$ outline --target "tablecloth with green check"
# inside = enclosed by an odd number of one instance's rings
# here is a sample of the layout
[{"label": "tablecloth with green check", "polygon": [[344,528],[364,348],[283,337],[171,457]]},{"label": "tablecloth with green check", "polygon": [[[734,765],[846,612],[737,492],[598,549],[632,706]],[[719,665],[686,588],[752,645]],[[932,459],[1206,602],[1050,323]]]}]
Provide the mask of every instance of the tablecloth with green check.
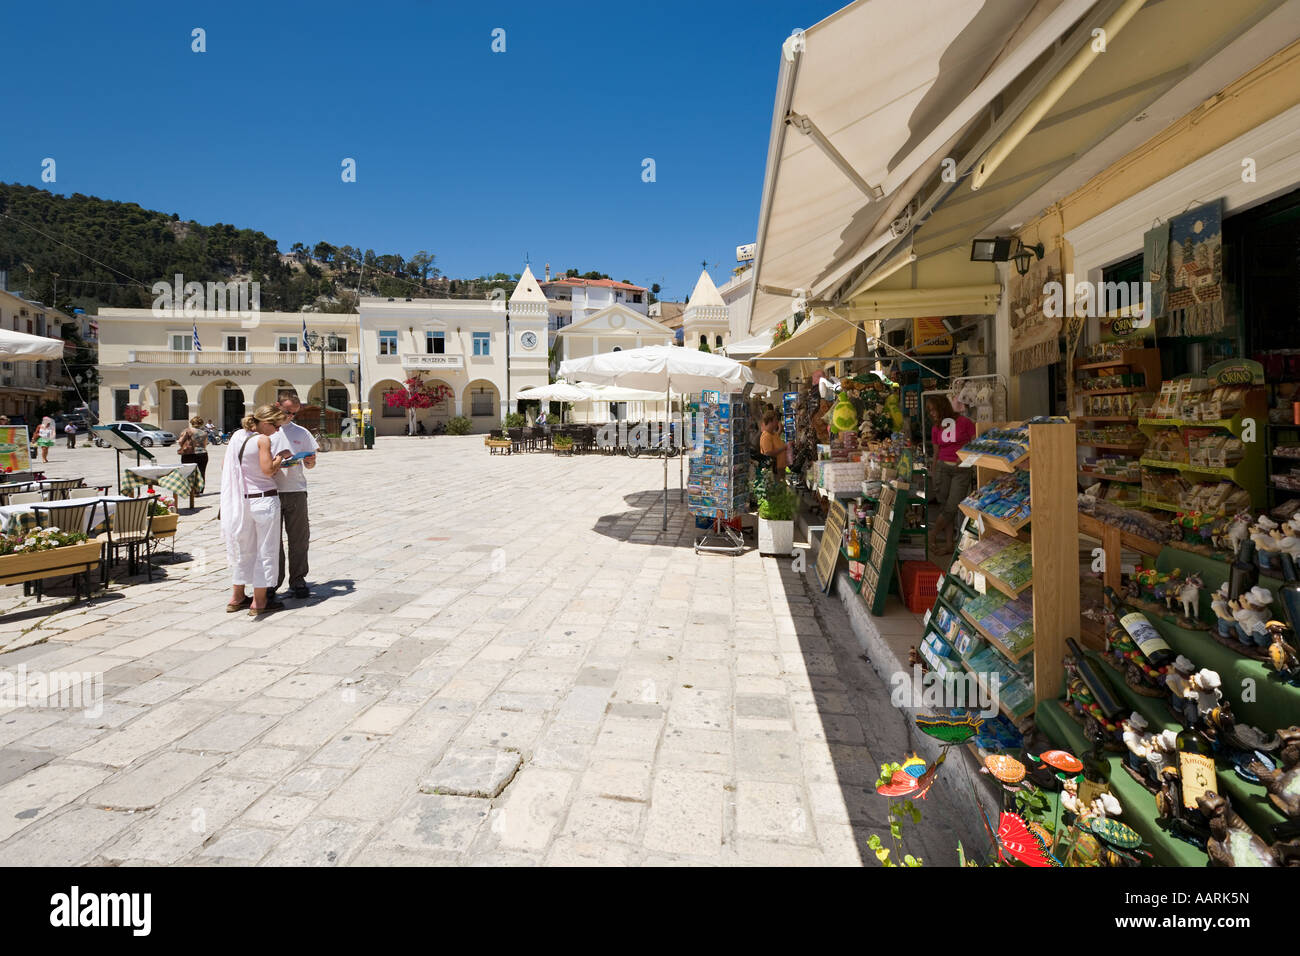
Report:
[{"label": "tablecloth with green check", "polygon": [[177,469],[155,478],[138,474],[129,468],[125,469],[120,488],[122,494],[133,494],[139,489],[151,486],[162,489],[178,496],[201,495],[204,490],[204,481],[200,471],[196,466],[188,477]]}]

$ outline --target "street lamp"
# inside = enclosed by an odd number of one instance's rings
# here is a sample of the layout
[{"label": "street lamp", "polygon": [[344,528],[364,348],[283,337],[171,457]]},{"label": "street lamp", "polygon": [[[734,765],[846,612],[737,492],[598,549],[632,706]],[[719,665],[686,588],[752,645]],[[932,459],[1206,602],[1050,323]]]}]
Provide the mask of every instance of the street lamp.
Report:
[{"label": "street lamp", "polygon": [[326,426],[326,413],[327,402],[325,360],[325,353],[332,351],[337,352],[339,343],[337,335],[333,333],[327,335],[309,331],[304,334],[305,343],[309,351],[319,351],[321,356],[321,416],[319,426],[323,434]]}]

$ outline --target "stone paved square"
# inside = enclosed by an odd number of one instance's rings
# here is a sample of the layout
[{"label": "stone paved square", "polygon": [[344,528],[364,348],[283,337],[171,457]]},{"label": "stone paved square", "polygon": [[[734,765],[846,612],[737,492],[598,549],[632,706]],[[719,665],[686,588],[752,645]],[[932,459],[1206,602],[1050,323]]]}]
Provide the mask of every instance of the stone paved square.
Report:
[{"label": "stone paved square", "polygon": [[[212,493],[181,518],[178,551],[190,556],[85,604],[47,597],[39,610],[14,587],[0,592],[0,607],[22,626],[0,625],[0,666],[100,671],[107,696],[100,714],[30,707],[0,713],[0,860],[30,864],[346,865],[351,863],[595,865],[859,862],[868,832],[885,818],[867,788],[876,771],[855,706],[852,633],[825,633],[801,577],[750,550],[737,558],[693,552],[694,523],[671,494],[668,532],[661,531],[658,463],[610,456],[488,455],[479,436],[383,439],[373,451],[330,453],[311,475],[313,597],[260,620],[224,613],[228,579]],[[91,479],[113,475],[112,452],[87,448],[77,461]],[[218,488],[219,455],[208,484]]]}]

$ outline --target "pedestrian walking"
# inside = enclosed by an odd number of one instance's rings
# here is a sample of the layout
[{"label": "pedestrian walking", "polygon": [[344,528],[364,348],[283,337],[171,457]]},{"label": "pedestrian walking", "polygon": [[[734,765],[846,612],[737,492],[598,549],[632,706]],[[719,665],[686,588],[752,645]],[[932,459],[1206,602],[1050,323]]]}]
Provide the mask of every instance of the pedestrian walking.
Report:
[{"label": "pedestrian walking", "polygon": [[209,435],[203,420],[200,416],[195,416],[189,422],[189,427],[179,436],[178,445],[181,463],[193,463],[197,465],[202,480],[206,484],[206,469],[209,459],[208,447]]},{"label": "pedestrian walking", "polygon": [[279,495],[283,530],[288,546],[287,570],[285,544],[280,542],[278,573],[274,592],[282,587],[287,576],[294,598],[305,599],[312,595],[305,580],[309,571],[308,556],[310,537],[306,469],[315,468],[318,446],[310,431],[296,423],[295,419],[301,410],[301,404],[296,393],[285,391],[279,394],[278,408],[286,420],[273,440],[273,450],[290,456],[307,455],[280,470],[275,479]]},{"label": "pedestrian walking", "polygon": [[75,449],[76,445],[76,440],[77,430],[75,424],[70,421],[63,428],[67,441],[67,449]]},{"label": "pedestrian walking", "polygon": [[[271,440],[284,421],[284,416],[274,405],[262,405],[243,419],[241,428],[232,436],[223,466],[220,516],[221,528],[232,573],[233,592],[226,610],[233,613],[248,607],[250,617],[284,608],[282,604],[270,598],[270,592],[276,580],[277,540],[280,527],[280,505],[275,480],[286,454],[272,451]],[[250,600],[245,590],[250,586],[255,590]]]},{"label": "pedestrian walking", "polygon": [[49,449],[54,446],[56,434],[54,423],[50,417],[46,415],[37,429],[36,444],[40,451],[42,463],[48,463]]}]

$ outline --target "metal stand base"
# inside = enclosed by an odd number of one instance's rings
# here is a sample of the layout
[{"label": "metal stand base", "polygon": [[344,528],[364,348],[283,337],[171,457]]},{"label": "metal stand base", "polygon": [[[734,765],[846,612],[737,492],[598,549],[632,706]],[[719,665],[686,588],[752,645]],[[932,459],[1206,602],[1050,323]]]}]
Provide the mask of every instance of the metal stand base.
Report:
[{"label": "metal stand base", "polygon": [[[714,529],[696,539],[694,549],[696,553],[706,552],[727,554],[737,556],[743,553],[744,549],[743,536],[726,524],[715,522]],[[719,544],[707,544],[711,539],[718,540]]]}]

